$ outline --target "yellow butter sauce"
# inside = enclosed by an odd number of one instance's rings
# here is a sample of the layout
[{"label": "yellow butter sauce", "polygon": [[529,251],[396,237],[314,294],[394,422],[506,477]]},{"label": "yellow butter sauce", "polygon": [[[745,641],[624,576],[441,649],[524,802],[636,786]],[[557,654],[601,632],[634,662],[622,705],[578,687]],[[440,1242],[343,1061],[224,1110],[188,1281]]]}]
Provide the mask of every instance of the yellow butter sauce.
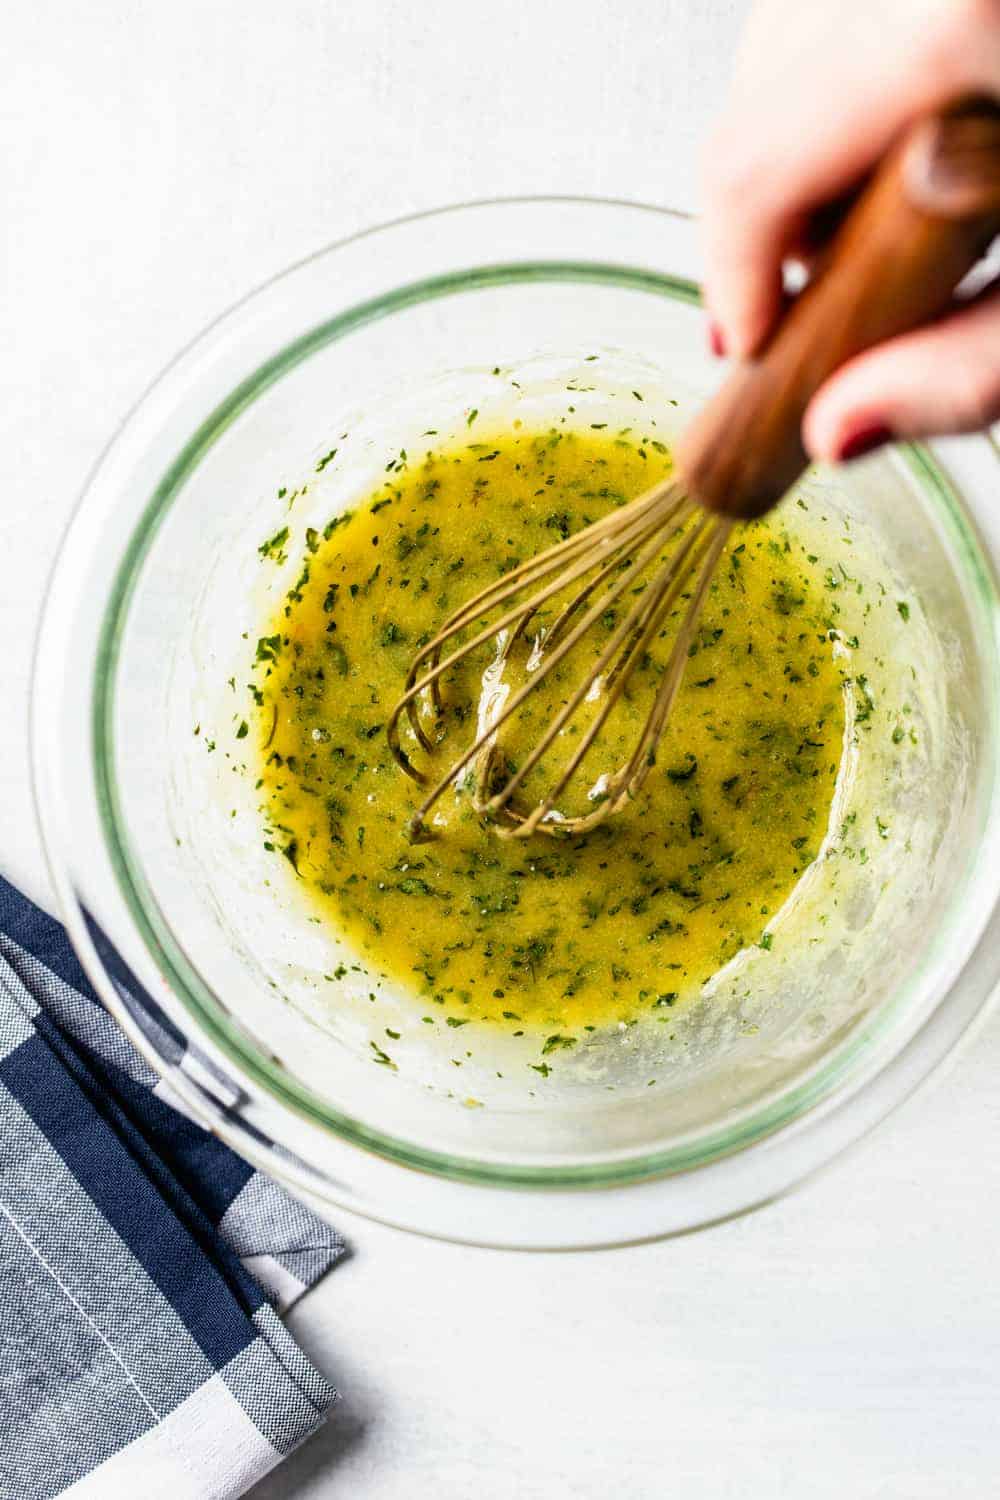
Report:
[{"label": "yellow butter sauce", "polygon": [[[582,838],[501,841],[475,818],[466,793],[447,794],[436,838],[413,846],[405,834],[420,793],[389,756],[384,727],[417,645],[437,630],[447,613],[510,567],[636,495],[670,470],[663,444],[603,430],[509,431],[400,458],[364,505],[306,536],[303,571],[258,646],[256,683],[259,772],[267,843],[293,866],[304,896],[371,964],[402,981],[429,1022],[457,1026],[476,1019],[517,1031],[538,1027],[568,1046],[580,1032],[678,1006],[745,945],[770,943],[766,928],[820,848],[827,825],[845,729],[842,678],[823,618],[823,567],[796,534],[786,513],[733,533],[711,587],[667,734],[639,798],[626,811]],[[448,684],[443,766],[468,743],[476,722],[476,683],[468,674]],[[623,746],[638,731],[663,664],[654,651],[616,718],[615,737]]]}]

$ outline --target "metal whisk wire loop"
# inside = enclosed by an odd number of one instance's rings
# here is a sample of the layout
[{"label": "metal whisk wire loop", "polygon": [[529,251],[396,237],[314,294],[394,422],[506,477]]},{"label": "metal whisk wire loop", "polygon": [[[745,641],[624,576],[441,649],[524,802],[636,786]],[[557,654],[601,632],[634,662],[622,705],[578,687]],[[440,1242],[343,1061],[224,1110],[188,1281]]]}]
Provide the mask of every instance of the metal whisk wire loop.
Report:
[{"label": "metal whisk wire loop", "polygon": [[[525,837],[537,831],[555,835],[579,834],[597,825],[637,793],[652,763],[676,695],[711,578],[731,524],[703,512],[672,481],[664,481],[631,503],[611,513],[502,576],[453,613],[436,636],[417,652],[386,730],[391,750],[399,766],[422,787],[430,780],[401,745],[400,731],[403,715],[420,749],[429,756],[436,747],[424,723],[440,724],[444,709],[441,680],[474,652],[496,641],[492,675],[502,674],[513,649],[548,603],[575,587],[549,627],[540,626],[533,644],[528,679],[480,722],[478,734],[427,795],[411,822],[411,838],[429,837],[427,818],[444,792],[468,771],[473,806],[504,837]],[[651,706],[631,755],[613,773],[601,777],[589,797],[594,806],[584,814],[565,817],[556,805],[600,733],[667,618],[684,601],[682,617]],[[520,765],[508,771],[498,738],[499,732],[602,619],[614,619],[609,638]],[[513,797],[587,700],[601,704],[547,791],[526,811],[518,810]],[[616,607],[628,589],[635,599],[618,623]],[[464,632],[468,636],[445,655],[444,649]]]}]

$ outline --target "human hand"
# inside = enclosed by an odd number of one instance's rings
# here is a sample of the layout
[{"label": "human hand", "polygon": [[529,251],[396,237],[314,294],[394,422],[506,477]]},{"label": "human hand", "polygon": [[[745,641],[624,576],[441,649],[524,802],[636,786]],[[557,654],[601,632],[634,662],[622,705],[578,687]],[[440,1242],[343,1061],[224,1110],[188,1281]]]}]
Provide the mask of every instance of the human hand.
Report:
[{"label": "human hand", "polygon": [[[894,136],[920,115],[971,92],[1000,98],[1000,0],[840,0],[836,6],[791,0],[757,0],[742,41],[729,107],[709,146],[706,163],[706,298],[714,349],[740,357],[752,354],[766,338],[781,308],[783,263],[809,259],[823,226],[884,153]],[[975,430],[1000,418],[1000,284],[929,326],[887,342],[847,363],[825,383],[808,406],[803,425],[804,445],[814,458],[844,461],[889,440]]]}]

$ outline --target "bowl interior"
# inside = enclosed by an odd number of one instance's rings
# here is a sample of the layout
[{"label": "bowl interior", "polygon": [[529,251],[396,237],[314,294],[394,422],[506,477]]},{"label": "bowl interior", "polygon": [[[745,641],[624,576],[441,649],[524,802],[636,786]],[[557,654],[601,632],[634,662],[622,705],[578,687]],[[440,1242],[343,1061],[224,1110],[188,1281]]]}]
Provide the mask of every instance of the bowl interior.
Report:
[{"label": "bowl interior", "polygon": [[[745,951],[673,1025],[600,1034],[548,1079],[534,1071],[535,1043],[421,1027],[418,1007],[379,973],[352,967],[356,956],[310,912],[290,871],[264,849],[252,765],[239,736],[256,639],[289,578],[260,566],[257,544],[286,522],[294,535],[288,569],[301,565],[303,532],[366,496],[394,451],[419,445],[424,430],[459,431],[473,406],[483,422],[521,419],[527,426],[634,411],[637,388],[667,441],[721,376],[705,353],[695,287],[682,280],[611,265],[513,262],[417,282],[331,318],[262,366],[213,411],[169,470],[128,546],[106,614],[96,720],[96,755],[122,884],[138,924],[191,1015],[250,1075],[328,1128],[428,1168],[528,1181],[605,1181],[704,1162],[794,1118],[860,1069],[903,1014],[929,1013],[961,965],[973,890],[984,909],[995,893],[988,852],[997,758],[991,579],[959,505],[926,455],[913,450],[805,480],[794,522],[815,534],[836,604],[854,683],[863,678],[864,726],[850,721],[837,797],[822,854],[777,921],[774,948]],[[388,1026],[400,1034],[387,1067],[371,1049]]]}]

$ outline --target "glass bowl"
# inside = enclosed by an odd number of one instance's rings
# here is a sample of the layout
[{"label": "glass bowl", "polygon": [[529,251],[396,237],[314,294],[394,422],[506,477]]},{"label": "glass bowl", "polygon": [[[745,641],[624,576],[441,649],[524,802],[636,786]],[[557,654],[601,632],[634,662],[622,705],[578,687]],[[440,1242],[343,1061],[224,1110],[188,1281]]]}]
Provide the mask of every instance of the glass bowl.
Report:
[{"label": "glass bowl", "polygon": [[[668,438],[722,375],[703,347],[694,225],[684,216],[631,204],[555,199],[473,204],[398,222],[327,249],[265,285],[212,326],[163,375],[129,417],[89,480],[53,574],[39,643],[33,700],[35,784],[44,839],[66,923],[96,989],[184,1104],[252,1161],[332,1202],[427,1233],[493,1244],[554,1247],[615,1243],[678,1231],[740,1211],[783,1190],[851,1142],[919,1082],[982,1009],[1000,972],[998,824],[998,453],[987,437],[903,450],[805,481],[802,501],[824,533],[843,622],[867,620],[851,671],[870,724],[846,757],[822,854],[777,922],[773,949],[747,951],[669,1028],[604,1035],[544,1081],[511,1038],[434,1036],[385,976],[352,968],[353,955],[311,913],[264,847],[241,727],[252,648],[285,580],[261,567],[257,545],[290,515],[294,533],[365,496],[393,453],[428,429],[459,431],[467,413],[543,424],[574,406],[582,416],[643,405]],[[371,1044],[389,1022],[401,1036],[386,1067]]]}]

